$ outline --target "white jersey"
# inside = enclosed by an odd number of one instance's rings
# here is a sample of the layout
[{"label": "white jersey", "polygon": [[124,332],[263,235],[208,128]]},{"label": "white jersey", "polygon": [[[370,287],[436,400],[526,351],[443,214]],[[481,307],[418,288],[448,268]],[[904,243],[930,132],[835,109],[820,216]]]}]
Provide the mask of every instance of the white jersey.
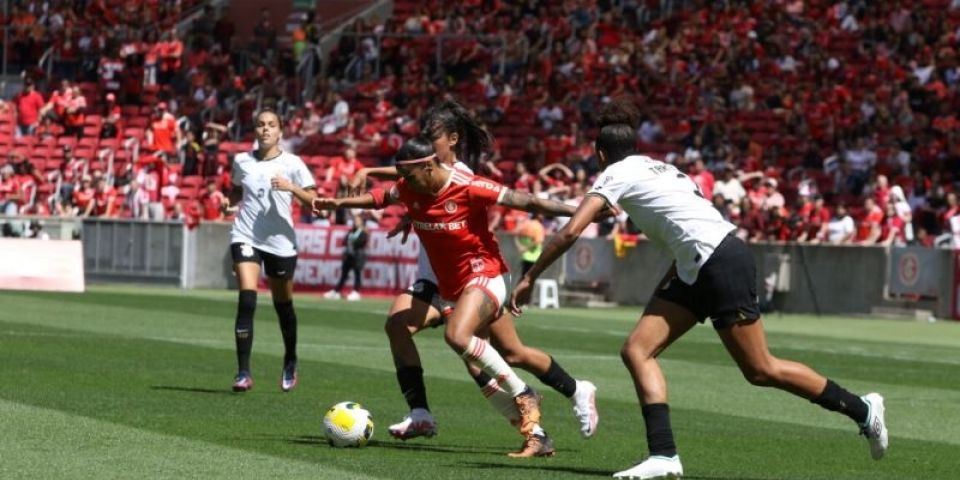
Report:
[{"label": "white jersey", "polygon": [[648,238],[669,250],[675,259],[678,276],[685,284],[692,285],[696,280],[700,269],[727,235],[736,229],[734,225],[724,220],[709,200],[703,197],[697,185],[687,176],[671,165],[645,156],[634,155],[608,166],[598,177],[589,194],[600,195],[612,205],[619,205]]},{"label": "white jersey", "polygon": [[[438,280],[431,265],[425,249],[421,245],[418,255],[417,264],[417,272],[415,280],[425,280],[429,281],[435,285],[438,285]],[[457,160],[453,165],[453,169],[472,175],[474,174],[471,168],[464,163]]]},{"label": "white jersey", "polygon": [[312,188],[315,184],[312,174],[301,159],[296,155],[286,152],[281,153],[278,157],[261,162],[250,152],[244,152],[236,155],[232,166],[231,177],[233,185],[242,187],[243,193],[241,204],[231,230],[230,239],[231,243],[245,243],[263,251],[279,256],[287,257],[297,255],[296,240],[291,213],[293,194],[273,189],[270,180],[275,176],[284,177],[300,188]]}]

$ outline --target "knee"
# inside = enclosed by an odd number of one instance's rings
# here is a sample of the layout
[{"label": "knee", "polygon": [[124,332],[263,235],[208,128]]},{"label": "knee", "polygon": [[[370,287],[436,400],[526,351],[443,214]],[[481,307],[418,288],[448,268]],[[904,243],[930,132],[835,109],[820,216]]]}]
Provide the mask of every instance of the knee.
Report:
[{"label": "knee", "polygon": [[527,358],[522,349],[518,350],[500,350],[499,352],[504,359],[509,365],[513,367],[525,365]]},{"label": "knee", "polygon": [[751,384],[755,386],[766,387],[775,386],[779,384],[779,376],[772,362],[760,362],[756,364],[741,365],[741,371],[745,379]]},{"label": "knee", "polygon": [[456,353],[461,354],[466,351],[469,345],[472,335],[458,333],[452,329],[448,328],[444,334],[444,338],[446,342]]},{"label": "knee", "polygon": [[387,319],[384,325],[384,329],[388,337],[393,338],[399,336],[410,336],[412,333],[403,315],[397,314],[387,316]]},{"label": "knee", "polygon": [[648,360],[654,356],[651,353],[644,349],[640,343],[632,341],[628,339],[621,348],[620,353],[621,359],[625,365],[629,366],[641,362]]}]

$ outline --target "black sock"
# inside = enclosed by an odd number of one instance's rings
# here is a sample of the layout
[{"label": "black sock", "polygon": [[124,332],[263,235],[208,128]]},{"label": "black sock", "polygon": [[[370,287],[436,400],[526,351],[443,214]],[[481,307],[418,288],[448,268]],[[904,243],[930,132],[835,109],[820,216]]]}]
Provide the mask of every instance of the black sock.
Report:
[{"label": "black sock", "polygon": [[396,373],[399,385],[406,401],[410,409],[420,408],[429,410],[423,376],[423,369],[420,367],[399,367]]},{"label": "black sock", "polygon": [[669,414],[669,406],[665,403],[642,405],[642,412],[646,428],[648,447],[651,456],[655,455],[660,456],[671,457],[677,454],[676,446],[674,441]]},{"label": "black sock", "polygon": [[869,413],[867,405],[860,398],[828,379],[824,391],[816,398],[810,401],[826,409],[842,413],[861,425],[867,421],[867,417]]},{"label": "black sock", "polygon": [[480,370],[478,374],[472,377],[476,384],[481,388],[486,386],[493,378],[489,375],[481,370]]},{"label": "black sock", "polygon": [[284,363],[296,361],[297,357],[296,351],[297,337],[297,320],[292,301],[285,302],[274,302],[274,306],[278,317],[285,350]]},{"label": "black sock", "polygon": [[249,372],[250,370],[250,355],[252,348],[254,335],[253,328],[253,320],[257,299],[257,291],[253,290],[240,290],[238,297],[238,305],[235,326],[235,336],[238,365],[239,370]]},{"label": "black sock", "polygon": [[566,397],[569,398],[573,396],[576,390],[576,381],[557,363],[553,357],[550,357],[551,361],[547,371],[542,375],[538,375],[538,379],[546,385],[554,389]]}]

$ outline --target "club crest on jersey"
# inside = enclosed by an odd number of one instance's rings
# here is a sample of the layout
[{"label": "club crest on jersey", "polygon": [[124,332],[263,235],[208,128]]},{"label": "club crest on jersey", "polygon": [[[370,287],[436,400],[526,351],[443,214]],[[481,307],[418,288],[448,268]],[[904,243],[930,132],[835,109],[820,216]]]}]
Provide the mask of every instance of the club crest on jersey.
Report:
[{"label": "club crest on jersey", "polygon": [[482,272],[484,268],[484,260],[481,258],[475,258],[470,260],[470,264],[472,272]]},{"label": "club crest on jersey", "polygon": [[453,200],[449,200],[444,203],[444,209],[447,213],[451,214],[457,211],[457,204]]}]

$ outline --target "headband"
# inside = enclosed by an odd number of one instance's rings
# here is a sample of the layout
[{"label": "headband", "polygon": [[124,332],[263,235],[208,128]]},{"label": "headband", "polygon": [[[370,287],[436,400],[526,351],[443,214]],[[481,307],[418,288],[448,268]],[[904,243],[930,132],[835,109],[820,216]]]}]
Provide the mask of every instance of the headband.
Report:
[{"label": "headband", "polygon": [[436,156],[436,154],[432,154],[425,157],[415,159],[405,160],[399,160],[395,161],[395,165],[410,165],[414,164],[425,163],[433,160]]}]

